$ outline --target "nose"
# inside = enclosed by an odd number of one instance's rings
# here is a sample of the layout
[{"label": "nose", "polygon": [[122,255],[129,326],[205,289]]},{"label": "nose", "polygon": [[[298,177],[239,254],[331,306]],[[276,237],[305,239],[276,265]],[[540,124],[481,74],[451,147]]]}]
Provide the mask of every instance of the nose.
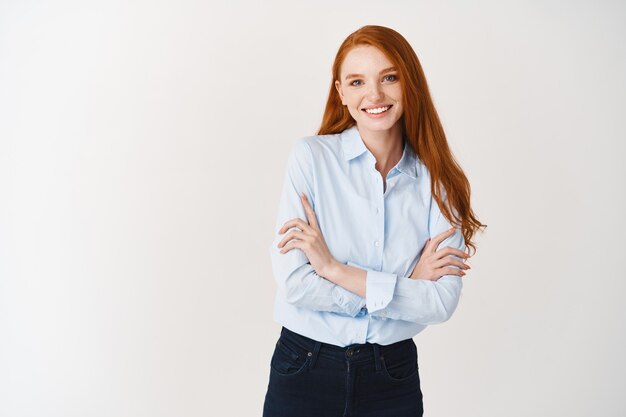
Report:
[{"label": "nose", "polygon": [[384,96],[381,85],[378,83],[370,83],[370,87],[368,91],[368,99],[373,102],[381,101]]}]

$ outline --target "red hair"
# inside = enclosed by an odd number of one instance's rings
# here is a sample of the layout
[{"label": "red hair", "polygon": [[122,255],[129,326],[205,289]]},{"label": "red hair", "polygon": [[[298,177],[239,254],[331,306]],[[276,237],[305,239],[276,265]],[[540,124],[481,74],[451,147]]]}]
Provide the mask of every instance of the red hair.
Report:
[{"label": "red hair", "polygon": [[[416,54],[405,38],[396,31],[383,26],[367,25],[349,35],[341,45],[336,55],[332,68],[332,80],[321,126],[318,135],[339,133],[356,124],[346,107],[342,105],[340,97],[335,85],[335,80],[340,80],[340,70],[345,57],[352,48],[359,45],[369,45],[378,48],[396,66],[403,91],[403,105],[404,111],[401,120],[403,133],[412,149],[427,168],[431,176],[431,192],[442,213],[450,223],[456,227],[460,227],[467,247],[476,250],[472,238],[478,229],[487,227],[479,221],[471,209],[470,200],[471,187],[467,178],[452,154],[448,145],[445,133],[431,97],[423,70]],[[442,196],[442,190],[447,200],[446,205]]]}]

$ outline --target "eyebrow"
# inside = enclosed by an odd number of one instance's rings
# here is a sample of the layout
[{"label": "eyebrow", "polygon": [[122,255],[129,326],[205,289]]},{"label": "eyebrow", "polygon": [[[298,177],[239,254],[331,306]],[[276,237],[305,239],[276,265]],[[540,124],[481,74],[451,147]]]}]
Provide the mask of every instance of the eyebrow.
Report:
[{"label": "eyebrow", "polygon": [[[363,78],[365,76],[361,74],[347,74],[345,78],[346,80],[352,78],[359,78],[359,77]],[[390,68],[383,69],[379,74],[381,75],[385,73],[395,71],[397,70],[396,67],[388,67]]]}]

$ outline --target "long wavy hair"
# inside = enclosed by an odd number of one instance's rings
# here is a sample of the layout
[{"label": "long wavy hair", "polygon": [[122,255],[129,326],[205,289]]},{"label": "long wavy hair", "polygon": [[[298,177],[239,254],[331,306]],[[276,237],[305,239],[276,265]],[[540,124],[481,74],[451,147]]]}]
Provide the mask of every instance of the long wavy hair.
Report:
[{"label": "long wavy hair", "polygon": [[403,134],[418,157],[426,166],[431,176],[431,192],[442,213],[453,226],[460,227],[467,247],[476,252],[476,247],[472,239],[478,229],[487,227],[477,219],[470,205],[471,187],[466,176],[450,150],[443,128],[430,94],[425,75],[417,56],[413,49],[404,37],[392,29],[382,26],[368,25],[360,28],[348,36],[338,49],[332,68],[332,78],[327,101],[321,125],[318,135],[339,133],[356,124],[346,107],[342,105],[340,97],[335,85],[335,80],[340,80],[340,70],[345,57],[352,48],[361,45],[369,45],[378,48],[397,68],[403,92],[403,114],[400,120],[403,128]]}]

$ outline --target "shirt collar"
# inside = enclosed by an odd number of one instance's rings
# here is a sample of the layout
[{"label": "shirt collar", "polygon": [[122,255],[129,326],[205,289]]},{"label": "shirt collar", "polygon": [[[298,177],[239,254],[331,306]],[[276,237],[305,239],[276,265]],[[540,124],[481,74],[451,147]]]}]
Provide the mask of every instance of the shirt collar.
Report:
[{"label": "shirt collar", "polygon": [[[341,143],[345,160],[349,161],[369,151],[365,145],[355,124],[351,127],[344,130],[341,134]],[[408,175],[413,178],[417,178],[417,157],[405,137],[404,139],[404,148],[402,156],[396,167],[399,171]]]}]

